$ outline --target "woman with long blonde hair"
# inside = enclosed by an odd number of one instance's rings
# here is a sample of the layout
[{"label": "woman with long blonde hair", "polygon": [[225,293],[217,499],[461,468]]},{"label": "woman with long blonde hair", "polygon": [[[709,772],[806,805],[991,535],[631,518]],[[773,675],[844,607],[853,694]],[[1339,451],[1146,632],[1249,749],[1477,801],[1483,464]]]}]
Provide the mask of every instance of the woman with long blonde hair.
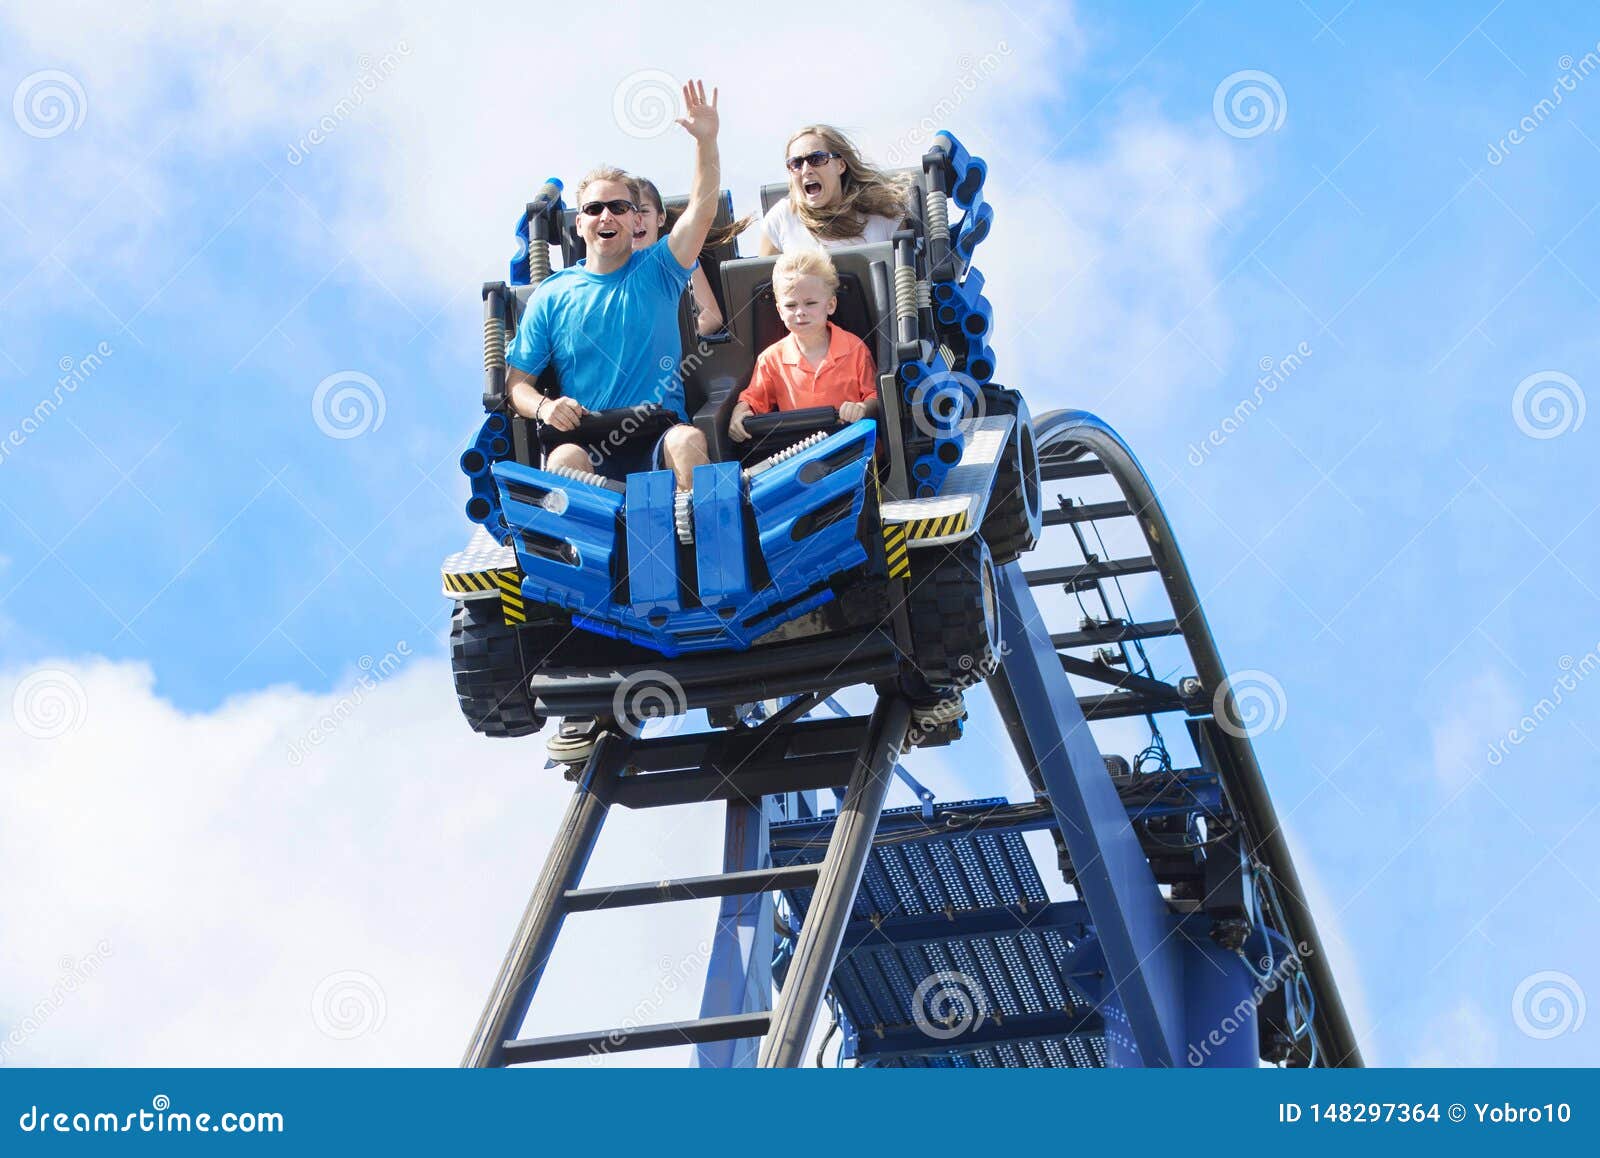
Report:
[{"label": "woman with long blonde hair", "polygon": [[908,193],[907,184],[867,164],[850,140],[836,128],[820,124],[803,127],[790,137],[785,150],[786,165],[790,173],[790,195],[767,212],[761,226],[760,254],[770,255],[801,247],[826,248],[890,240],[905,216]]}]

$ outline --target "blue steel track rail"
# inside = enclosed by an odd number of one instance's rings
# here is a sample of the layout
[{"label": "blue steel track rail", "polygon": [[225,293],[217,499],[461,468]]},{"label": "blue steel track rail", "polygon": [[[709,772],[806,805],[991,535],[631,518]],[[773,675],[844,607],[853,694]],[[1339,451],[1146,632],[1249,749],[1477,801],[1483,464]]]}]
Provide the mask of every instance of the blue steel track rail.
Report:
[{"label": "blue steel track rail", "polygon": [[[1078,475],[1084,477],[1103,472],[1117,485],[1139,527],[1161,581],[1208,706],[1220,698],[1219,709],[1233,719],[1240,719],[1228,682],[1228,675],[1171,526],[1147,475],[1124,440],[1104,421],[1085,411],[1055,410],[1035,418],[1036,437],[1044,478]],[[1250,738],[1243,730],[1212,727],[1205,732],[1226,797],[1244,830],[1251,859],[1268,872],[1275,887],[1275,925],[1296,944],[1308,947],[1301,960],[1316,998],[1312,1023],[1324,1066],[1362,1066],[1361,1053]]]}]

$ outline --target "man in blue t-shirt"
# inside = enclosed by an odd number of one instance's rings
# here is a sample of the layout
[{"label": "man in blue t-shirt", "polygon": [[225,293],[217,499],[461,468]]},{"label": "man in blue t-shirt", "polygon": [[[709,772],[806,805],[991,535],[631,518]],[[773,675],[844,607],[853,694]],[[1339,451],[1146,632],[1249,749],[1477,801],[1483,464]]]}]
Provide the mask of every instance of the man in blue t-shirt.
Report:
[{"label": "man in blue t-shirt", "polygon": [[[683,87],[686,116],[677,120],[696,141],[696,165],[688,206],[666,239],[635,253],[631,241],[639,225],[636,189],[628,175],[614,168],[597,169],[584,178],[577,190],[577,230],[586,245],[586,260],[550,275],[531,297],[507,357],[509,398],[516,412],[569,431],[587,411],[657,403],[684,421],[665,432],[656,449],[682,493],[692,490],[693,467],[708,461],[705,437],[688,423],[679,365],[678,301],[696,265],[715,215],[720,181],[716,89],[708,103],[702,82],[691,81]],[[635,464],[622,455],[609,455],[595,465],[582,445],[564,444],[550,450],[545,464],[619,475]],[[553,399],[537,391],[535,378],[552,363],[561,382],[562,396]]]}]

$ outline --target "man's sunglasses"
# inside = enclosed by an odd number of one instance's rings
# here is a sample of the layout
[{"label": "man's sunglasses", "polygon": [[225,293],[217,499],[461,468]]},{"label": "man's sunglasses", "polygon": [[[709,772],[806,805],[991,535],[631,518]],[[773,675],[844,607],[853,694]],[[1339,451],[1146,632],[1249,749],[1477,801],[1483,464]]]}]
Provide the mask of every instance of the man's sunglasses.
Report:
[{"label": "man's sunglasses", "polygon": [[842,158],[839,152],[817,151],[805,155],[788,157],[786,164],[789,170],[798,173],[807,163],[814,168],[819,168],[829,160]]},{"label": "man's sunglasses", "polygon": [[580,208],[581,213],[588,216],[598,217],[603,210],[609,209],[613,215],[620,216],[626,213],[637,211],[637,207],[633,202],[623,199],[617,199],[606,201],[594,201],[583,204]]}]

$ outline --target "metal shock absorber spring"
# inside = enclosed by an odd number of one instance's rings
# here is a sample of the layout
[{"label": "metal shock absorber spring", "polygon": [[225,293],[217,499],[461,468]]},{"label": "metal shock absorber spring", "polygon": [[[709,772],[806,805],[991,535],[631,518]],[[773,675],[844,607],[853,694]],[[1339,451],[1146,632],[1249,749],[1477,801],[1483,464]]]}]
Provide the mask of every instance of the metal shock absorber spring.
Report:
[{"label": "metal shock absorber spring", "polygon": [[483,358],[485,371],[505,368],[506,335],[501,318],[496,316],[485,317],[483,332]]},{"label": "metal shock absorber spring", "polygon": [[948,219],[948,198],[946,193],[938,190],[931,190],[927,193],[925,215],[927,235],[930,241],[939,240],[948,241],[950,235]]},{"label": "metal shock absorber spring", "polygon": [[743,476],[746,481],[770,469],[816,445],[828,437],[828,432],[823,431],[812,434],[801,441],[759,462],[744,470]]},{"label": "metal shock absorber spring", "polygon": [[916,319],[918,304],[918,291],[915,267],[909,266],[898,266],[895,270],[895,299],[897,320]]},{"label": "metal shock absorber spring", "polygon": [[575,468],[558,466],[543,467],[547,472],[577,481],[604,488],[611,481],[595,473]]},{"label": "metal shock absorber spring", "polygon": [[549,245],[548,241],[535,239],[529,242],[528,248],[530,283],[536,286],[551,274]]}]

